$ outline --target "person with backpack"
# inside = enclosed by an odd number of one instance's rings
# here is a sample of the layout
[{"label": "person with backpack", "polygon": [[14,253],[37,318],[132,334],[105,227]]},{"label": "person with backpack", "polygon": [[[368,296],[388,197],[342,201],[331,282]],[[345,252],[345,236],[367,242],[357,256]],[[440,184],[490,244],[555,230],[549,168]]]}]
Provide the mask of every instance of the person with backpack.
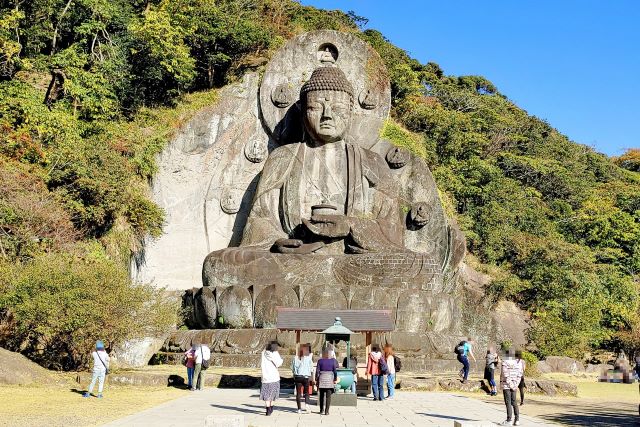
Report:
[{"label": "person with backpack", "polygon": [[190,391],[194,389],[193,384],[193,380],[195,368],[195,345],[192,344],[190,349],[185,352],[183,356],[183,364],[187,369],[187,387]]},{"label": "person with backpack", "polygon": [[335,390],[335,386],[339,381],[337,374],[338,363],[335,357],[331,357],[330,347],[325,347],[322,352],[322,358],[317,362],[316,373],[316,382],[318,386],[319,396],[319,403],[320,415],[329,415],[332,394]]},{"label": "person with backpack", "polygon": [[396,357],[393,350],[393,346],[390,344],[386,344],[384,348],[384,356],[388,368],[388,372],[386,381],[387,385],[387,399],[393,399],[395,390],[396,368]]},{"label": "person with backpack", "polygon": [[519,408],[517,398],[517,391],[524,372],[524,366],[521,361],[516,359],[514,349],[508,349],[505,359],[501,362],[501,371],[500,382],[507,411],[507,419],[500,425],[507,426],[519,426]]},{"label": "person with backpack", "polygon": [[488,381],[490,389],[490,396],[497,396],[497,389],[495,379],[495,370],[497,367],[499,360],[499,358],[494,346],[490,346],[487,351],[486,357],[486,361],[484,373],[484,379]]},{"label": "person with backpack", "polygon": [[381,353],[379,345],[373,343],[371,352],[369,355],[367,362],[366,373],[367,377],[371,376],[373,399],[375,401],[380,401],[384,400],[384,377],[388,372],[387,365],[382,353]]},{"label": "person with backpack", "polygon": [[304,394],[305,405],[304,412],[309,412],[309,386],[312,368],[312,356],[310,352],[310,344],[303,344],[300,348],[299,352],[292,361],[292,370],[296,392],[296,402],[299,414],[303,413],[303,409],[301,407],[301,399]]},{"label": "person with backpack", "polygon": [[97,398],[102,398],[102,395],[105,378],[108,373],[109,361],[109,356],[105,350],[104,342],[99,339],[96,343],[95,350],[91,354],[93,360],[92,375],[92,380],[87,390],[83,395],[84,398],[90,398],[97,380],[99,382]]},{"label": "person with backpack", "polygon": [[205,371],[209,368],[211,355],[209,347],[205,344],[198,344],[194,350],[195,356],[194,379],[196,382],[195,389],[192,388],[192,390],[200,390],[200,391],[204,388],[205,378]]},{"label": "person with backpack", "polygon": [[279,397],[280,391],[280,375],[278,369],[284,362],[278,351],[280,345],[275,341],[271,341],[262,352],[261,357],[261,372],[262,374],[261,381],[260,400],[265,401],[266,415],[269,416],[273,413],[273,402]]},{"label": "person with backpack", "polygon": [[461,370],[462,382],[467,384],[470,366],[468,357],[470,356],[476,364],[476,359],[473,353],[472,348],[472,340],[469,336],[466,341],[461,341],[456,347],[454,351],[457,356],[457,359],[463,366]]}]

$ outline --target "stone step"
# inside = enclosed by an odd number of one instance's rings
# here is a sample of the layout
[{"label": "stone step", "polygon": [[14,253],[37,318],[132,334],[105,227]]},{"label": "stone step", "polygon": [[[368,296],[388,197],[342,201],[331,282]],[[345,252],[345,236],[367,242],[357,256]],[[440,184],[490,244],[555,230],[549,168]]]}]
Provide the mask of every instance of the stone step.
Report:
[{"label": "stone step", "polygon": [[[477,392],[487,388],[483,381],[475,379],[463,384],[456,378],[451,377],[433,376],[432,377],[400,374],[397,379],[396,389],[407,391],[454,391]],[[163,372],[123,371],[118,371],[108,374],[107,379],[108,383],[113,384],[140,386],[162,386],[185,387],[186,372],[182,375]],[[248,374],[226,373],[207,371],[205,375],[205,385],[209,387],[230,388],[259,388],[261,383],[260,374],[254,370]],[[577,389],[575,385],[567,382],[536,379],[526,379],[527,393],[542,394],[551,396],[560,395],[577,396]],[[293,379],[290,372],[281,372],[281,388],[285,391],[292,393],[294,386]],[[363,378],[359,378],[357,386],[358,395],[365,395],[370,394],[370,382]],[[76,381],[80,384],[88,384],[91,379],[91,372],[79,372],[76,377]]]},{"label": "stone step", "polygon": [[[457,374],[461,368],[461,364],[457,360],[429,359],[424,356],[420,357],[402,357],[402,372],[444,374]],[[212,353],[212,366],[231,368],[260,368],[260,354],[234,354]],[[183,353],[162,351],[155,354],[150,364],[180,364],[181,362]],[[288,371],[294,356],[288,355],[283,355],[284,362],[283,367]],[[475,364],[471,363],[471,372],[479,373],[483,371],[484,366],[480,364]],[[364,367],[365,363],[359,363],[359,366]]]}]

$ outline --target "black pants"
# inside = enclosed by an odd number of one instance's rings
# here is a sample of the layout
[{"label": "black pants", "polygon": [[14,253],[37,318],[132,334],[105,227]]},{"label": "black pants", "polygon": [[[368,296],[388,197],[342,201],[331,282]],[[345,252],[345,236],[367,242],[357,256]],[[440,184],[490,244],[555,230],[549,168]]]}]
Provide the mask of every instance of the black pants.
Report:
[{"label": "black pants", "polygon": [[301,410],[301,400],[303,394],[304,396],[306,406],[309,405],[309,378],[302,376],[294,376],[294,380],[296,391],[296,398],[297,408]]},{"label": "black pants", "polygon": [[524,401],[524,391],[526,386],[525,384],[524,375],[521,379],[521,380],[518,387],[519,389],[520,397],[520,399],[521,405]]},{"label": "black pants", "polygon": [[[330,408],[331,396],[334,390],[333,388],[320,388],[319,391],[319,399],[320,413],[324,413],[328,414]],[[325,405],[325,395],[326,397],[326,408]]]},{"label": "black pants", "polygon": [[[517,400],[517,390],[504,389],[503,391],[504,399],[507,411],[507,421],[519,421],[519,408]],[[515,415],[515,418],[512,417]]]}]

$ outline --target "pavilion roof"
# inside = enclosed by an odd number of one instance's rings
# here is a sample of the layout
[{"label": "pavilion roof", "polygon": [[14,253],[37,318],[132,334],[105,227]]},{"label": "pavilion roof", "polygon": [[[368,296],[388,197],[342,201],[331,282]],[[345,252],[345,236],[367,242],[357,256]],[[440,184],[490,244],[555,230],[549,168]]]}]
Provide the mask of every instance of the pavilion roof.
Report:
[{"label": "pavilion roof", "polygon": [[321,332],[333,325],[336,317],[340,317],[343,325],[350,330],[357,333],[364,332],[386,332],[395,330],[394,321],[391,310],[343,310],[309,309],[277,307],[277,317],[276,328],[285,331],[295,331],[293,330]]}]

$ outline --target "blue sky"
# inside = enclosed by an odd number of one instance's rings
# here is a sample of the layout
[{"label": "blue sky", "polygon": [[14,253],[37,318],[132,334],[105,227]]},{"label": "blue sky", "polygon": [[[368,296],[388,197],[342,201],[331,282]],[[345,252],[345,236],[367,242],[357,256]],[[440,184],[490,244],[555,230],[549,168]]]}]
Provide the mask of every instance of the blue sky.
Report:
[{"label": "blue sky", "polygon": [[414,57],[424,63],[431,61],[438,63],[448,75],[483,75],[495,84],[500,91],[529,113],[544,119],[574,141],[592,146],[598,151],[617,156],[628,148],[640,147],[640,0],[528,0],[441,1],[421,0],[302,0],[303,4],[326,9],[350,10],[370,20],[366,28],[378,29],[394,44],[406,50]]}]

